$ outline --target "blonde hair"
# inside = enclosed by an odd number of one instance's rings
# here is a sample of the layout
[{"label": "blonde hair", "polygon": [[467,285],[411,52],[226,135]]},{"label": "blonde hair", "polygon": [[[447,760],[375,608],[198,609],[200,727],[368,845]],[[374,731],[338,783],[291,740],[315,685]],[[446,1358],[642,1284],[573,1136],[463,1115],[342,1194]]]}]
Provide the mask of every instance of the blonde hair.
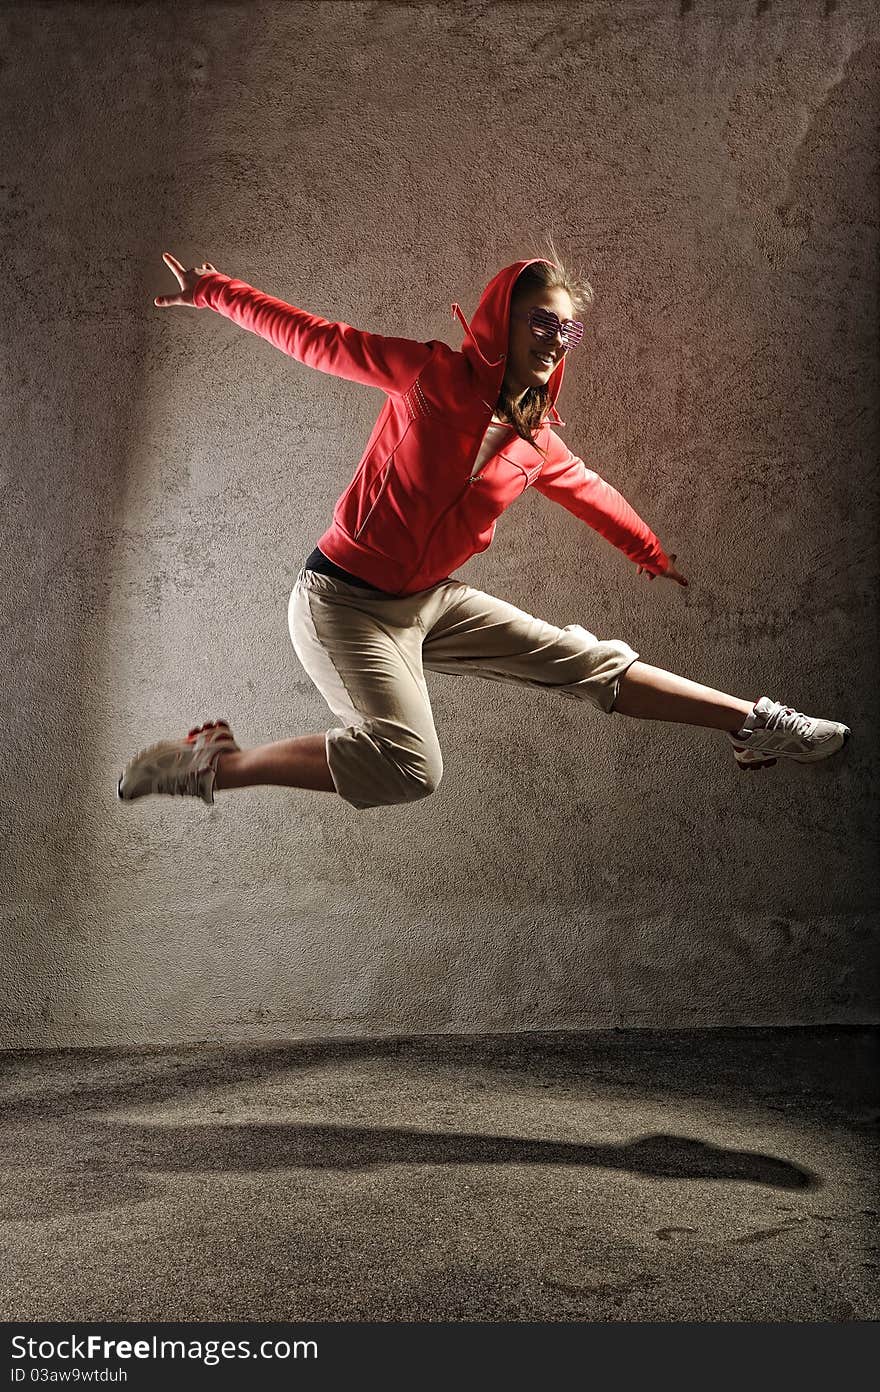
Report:
[{"label": "blonde hair", "polygon": [[[546,250],[538,253],[546,258],[524,268],[514,285],[511,297],[511,308],[525,295],[537,289],[562,289],[569,295],[575,314],[582,315],[592,307],[595,297],[593,287],[586,278],[566,267],[556,249],[551,236],[546,236]],[[520,437],[534,444],[533,432],[539,428],[550,407],[549,383],[528,389],[518,405],[502,384],[496,406],[496,414],[509,423]]]}]

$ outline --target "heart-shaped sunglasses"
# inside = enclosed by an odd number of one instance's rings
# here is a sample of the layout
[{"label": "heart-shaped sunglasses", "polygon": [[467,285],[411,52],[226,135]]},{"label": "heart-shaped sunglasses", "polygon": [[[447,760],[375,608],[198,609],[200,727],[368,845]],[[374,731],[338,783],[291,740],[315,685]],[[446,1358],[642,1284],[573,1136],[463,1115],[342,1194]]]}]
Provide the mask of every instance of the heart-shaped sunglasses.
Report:
[{"label": "heart-shaped sunglasses", "polygon": [[580,343],[584,333],[584,324],[579,321],[567,320],[561,321],[554,311],[539,307],[534,307],[526,313],[511,313],[511,317],[528,321],[533,335],[541,341],[549,341],[561,334],[563,342],[563,348],[566,352]]}]

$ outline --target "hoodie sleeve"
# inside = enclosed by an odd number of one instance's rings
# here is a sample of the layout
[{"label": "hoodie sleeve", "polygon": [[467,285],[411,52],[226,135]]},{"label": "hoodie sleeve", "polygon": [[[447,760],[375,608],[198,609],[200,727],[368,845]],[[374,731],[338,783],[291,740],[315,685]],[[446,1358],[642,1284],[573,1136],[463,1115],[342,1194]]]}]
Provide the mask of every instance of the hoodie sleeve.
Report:
[{"label": "hoodie sleeve", "polygon": [[617,490],[584,464],[557,436],[553,435],[548,458],[533,486],[550,499],[560,504],[594,529],[636,563],[654,574],[665,574],[669,565],[669,560],[657,537]]},{"label": "hoodie sleeve", "polygon": [[200,278],[194,287],[193,302],[197,308],[208,307],[266,339],[283,352],[310,367],[397,395],[407,392],[432,354],[432,345],[407,338],[388,337],[355,328],[346,323],[329,321],[263,293],[246,283],[218,272],[210,272]]}]

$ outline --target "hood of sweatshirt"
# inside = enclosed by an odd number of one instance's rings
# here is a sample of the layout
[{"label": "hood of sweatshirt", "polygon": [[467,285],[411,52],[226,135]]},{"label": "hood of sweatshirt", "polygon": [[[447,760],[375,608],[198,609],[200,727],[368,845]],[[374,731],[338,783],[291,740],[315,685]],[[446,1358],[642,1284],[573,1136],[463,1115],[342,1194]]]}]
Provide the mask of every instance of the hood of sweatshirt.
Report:
[{"label": "hood of sweatshirt", "polygon": [[[490,393],[489,401],[496,402],[504,376],[508,343],[510,307],[513,288],[522,270],[536,262],[554,263],[538,257],[512,263],[501,270],[486,285],[470,324],[466,320],[458,304],[451,305],[453,315],[458,317],[466,331],[461,350],[486,391]],[[554,424],[564,424],[555,408],[564,376],[566,354],[562,354],[548,381],[550,409],[547,419]]]}]

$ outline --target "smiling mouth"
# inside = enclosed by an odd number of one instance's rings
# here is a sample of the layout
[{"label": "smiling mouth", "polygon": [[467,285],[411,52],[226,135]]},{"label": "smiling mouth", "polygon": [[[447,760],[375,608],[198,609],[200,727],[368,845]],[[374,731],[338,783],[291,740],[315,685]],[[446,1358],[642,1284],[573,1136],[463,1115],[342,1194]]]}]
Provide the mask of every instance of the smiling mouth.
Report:
[{"label": "smiling mouth", "polygon": [[555,366],[556,359],[550,355],[545,355],[532,352],[532,354],[540,364],[543,367],[551,367]]}]

